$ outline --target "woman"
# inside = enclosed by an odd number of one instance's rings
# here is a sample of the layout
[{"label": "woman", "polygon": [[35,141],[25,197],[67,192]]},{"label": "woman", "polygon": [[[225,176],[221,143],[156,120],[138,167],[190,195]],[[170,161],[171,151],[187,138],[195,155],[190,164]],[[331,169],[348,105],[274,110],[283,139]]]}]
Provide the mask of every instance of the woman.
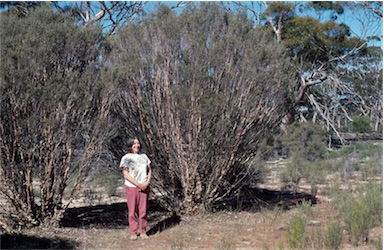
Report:
[{"label": "woman", "polygon": [[[151,179],[152,173],[150,166],[151,161],[149,159],[146,154],[140,152],[140,141],[136,138],[128,140],[129,152],[121,158],[120,166],[125,180],[125,187],[128,209],[128,218],[130,233],[131,234],[130,239],[135,241],[138,237],[138,233],[142,239],[149,239],[146,233],[147,217],[147,205],[150,191],[149,184]],[[139,232],[138,232],[138,225],[139,226]]]}]

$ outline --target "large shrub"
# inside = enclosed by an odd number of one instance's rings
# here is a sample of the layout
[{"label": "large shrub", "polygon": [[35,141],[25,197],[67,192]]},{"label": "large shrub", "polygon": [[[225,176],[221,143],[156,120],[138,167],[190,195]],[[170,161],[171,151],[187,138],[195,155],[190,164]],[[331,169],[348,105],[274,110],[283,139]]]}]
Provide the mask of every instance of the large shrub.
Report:
[{"label": "large shrub", "polygon": [[160,198],[166,199],[173,209],[184,209],[190,212],[200,208],[210,209],[214,203],[230,195],[248,181],[249,175],[248,163],[258,151],[258,145],[264,137],[280,124],[289,103],[289,91],[292,81],[290,66],[284,51],[264,29],[254,28],[245,11],[234,14],[213,3],[201,3],[198,7],[190,4],[179,16],[163,5],[141,23],[121,29],[111,40],[113,49],[107,60],[107,73],[114,88],[112,95],[115,126],[120,128],[120,137],[116,137],[112,146],[118,158],[124,153],[125,138],[136,133],[142,140],[155,165],[154,184],[157,191],[163,194]]},{"label": "large shrub", "polygon": [[[70,178],[76,176],[72,190],[67,190],[71,199],[89,171],[90,161],[98,152],[99,147],[105,138],[102,131],[98,93],[100,89],[97,79],[97,68],[95,64],[99,56],[101,29],[90,27],[86,29],[77,26],[73,17],[55,13],[50,8],[42,7],[30,12],[25,18],[5,14],[0,16],[1,64],[0,72],[1,82],[1,103],[0,144],[1,148],[0,169],[1,180],[0,195],[9,202],[1,212],[0,225],[10,232],[15,226],[20,227],[44,224],[57,224],[65,209],[69,203],[63,204],[63,195]],[[75,159],[79,167],[75,167]]]}]

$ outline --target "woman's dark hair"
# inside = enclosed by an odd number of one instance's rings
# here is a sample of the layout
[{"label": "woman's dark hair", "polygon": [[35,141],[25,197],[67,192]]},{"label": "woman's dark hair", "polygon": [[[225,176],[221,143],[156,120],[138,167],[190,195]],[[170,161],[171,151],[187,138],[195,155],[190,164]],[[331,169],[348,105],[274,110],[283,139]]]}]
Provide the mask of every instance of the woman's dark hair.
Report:
[{"label": "woman's dark hair", "polygon": [[137,137],[131,137],[133,138],[129,138],[127,144],[128,148],[128,152],[131,153],[132,153],[132,147],[134,143],[135,140],[139,140],[138,139]]}]

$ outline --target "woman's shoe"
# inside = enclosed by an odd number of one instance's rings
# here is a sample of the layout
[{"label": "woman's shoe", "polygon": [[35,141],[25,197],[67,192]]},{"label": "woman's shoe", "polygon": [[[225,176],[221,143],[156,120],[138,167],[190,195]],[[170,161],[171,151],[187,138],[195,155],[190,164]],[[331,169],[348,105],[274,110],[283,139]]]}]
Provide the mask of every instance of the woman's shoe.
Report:
[{"label": "woman's shoe", "polygon": [[148,239],[149,238],[147,234],[146,233],[142,233],[141,235],[140,233],[140,238],[143,239]]},{"label": "woman's shoe", "polygon": [[138,238],[138,236],[136,235],[131,235],[130,238],[130,240],[137,240]]}]

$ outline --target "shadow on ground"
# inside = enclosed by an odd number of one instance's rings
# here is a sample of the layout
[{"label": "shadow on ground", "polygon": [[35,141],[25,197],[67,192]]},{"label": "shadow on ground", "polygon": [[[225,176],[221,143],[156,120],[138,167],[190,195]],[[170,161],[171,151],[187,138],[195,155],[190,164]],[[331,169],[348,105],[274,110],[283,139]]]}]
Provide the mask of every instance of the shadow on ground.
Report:
[{"label": "shadow on ground", "polygon": [[64,239],[56,237],[52,238],[39,237],[19,234],[13,235],[8,234],[4,234],[0,236],[1,245],[0,249],[75,249],[79,247],[80,243],[73,240],[68,239]]},{"label": "shadow on ground", "polygon": [[[117,203],[109,205],[102,205],[82,207],[67,209],[61,222],[61,227],[90,228],[90,227],[101,228],[111,228],[115,229],[122,228],[128,228],[127,209],[127,205],[124,201],[123,203]],[[150,200],[148,208],[148,225],[149,231],[147,232],[149,235],[157,233],[179,224],[181,220],[180,216],[177,215],[164,209],[154,200]]]},{"label": "shadow on ground", "polygon": [[242,189],[239,193],[235,194],[219,203],[215,204],[212,208],[213,212],[225,210],[239,211],[258,212],[262,208],[272,209],[276,209],[288,210],[295,207],[305,201],[314,206],[318,201],[314,195],[303,192],[281,191],[265,189],[247,187]]}]

